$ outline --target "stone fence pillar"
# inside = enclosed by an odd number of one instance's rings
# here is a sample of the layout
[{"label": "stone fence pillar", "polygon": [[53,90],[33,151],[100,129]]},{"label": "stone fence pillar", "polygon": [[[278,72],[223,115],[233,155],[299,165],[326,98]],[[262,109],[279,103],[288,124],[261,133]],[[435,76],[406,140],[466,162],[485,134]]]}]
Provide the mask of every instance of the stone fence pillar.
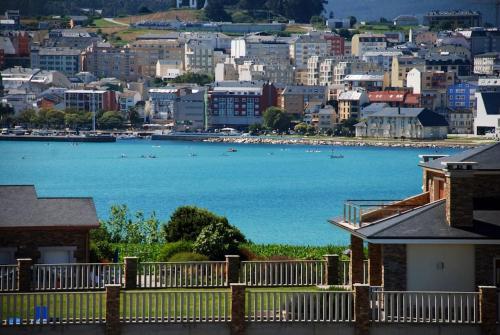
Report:
[{"label": "stone fence pillar", "polygon": [[113,284],[109,285],[106,285],[106,316],[105,335],[121,335],[120,318],[120,293],[121,285],[117,284]]},{"label": "stone fence pillar", "polygon": [[339,256],[335,254],[331,255],[325,255],[323,256],[326,262],[325,273],[325,284],[328,285],[339,285]]},{"label": "stone fence pillar", "polygon": [[364,261],[363,240],[357,236],[351,235],[351,241],[350,246],[351,250],[351,254],[349,266],[350,278],[350,284],[352,285],[358,283],[363,283],[364,269],[363,271]]},{"label": "stone fence pillar", "polygon": [[226,255],[226,279],[227,285],[229,285],[233,283],[239,283],[240,268],[241,264],[239,255]]},{"label": "stone fence pillar", "polygon": [[31,291],[32,285],[32,268],[33,262],[31,258],[25,258],[21,259],[17,259],[17,284],[19,292],[27,292]]},{"label": "stone fence pillar", "polygon": [[370,286],[382,286],[382,249],[380,244],[376,244],[368,243],[368,250],[369,264],[368,262],[369,282]]},{"label": "stone fence pillar", "polygon": [[231,322],[230,327],[231,331],[231,335],[245,335],[245,291],[246,285],[238,283],[230,283],[231,291]]},{"label": "stone fence pillar", "polygon": [[138,262],[138,258],[136,257],[125,257],[124,260],[124,281],[125,279],[124,288],[127,289],[136,289],[137,287],[137,278]]},{"label": "stone fence pillar", "polygon": [[354,305],[355,313],[354,311],[355,319],[355,335],[368,335],[370,332],[370,312],[369,289],[369,285],[361,284],[353,284],[354,290]]},{"label": "stone fence pillar", "polygon": [[498,299],[497,294],[497,288],[494,286],[479,286],[479,304],[481,327],[481,335],[492,335],[496,334],[497,310]]}]

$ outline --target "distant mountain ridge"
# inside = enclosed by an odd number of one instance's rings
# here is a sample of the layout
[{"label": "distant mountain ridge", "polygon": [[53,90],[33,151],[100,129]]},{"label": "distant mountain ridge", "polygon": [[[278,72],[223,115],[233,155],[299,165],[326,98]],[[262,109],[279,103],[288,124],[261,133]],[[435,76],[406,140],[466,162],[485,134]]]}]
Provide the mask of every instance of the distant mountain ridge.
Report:
[{"label": "distant mountain ridge", "polygon": [[384,17],[390,20],[399,15],[404,14],[415,15],[420,18],[426,13],[432,10],[451,10],[456,9],[477,10],[482,13],[484,21],[494,23],[495,17],[495,0],[422,0],[414,1],[392,0],[328,0],[327,4],[324,5],[325,13],[332,11],[336,17],[346,17],[352,15],[358,18],[358,20],[377,20]]},{"label": "distant mountain ridge", "polygon": [[[485,21],[493,23],[495,19],[494,0],[422,0],[414,1],[392,0],[326,0],[324,7],[326,15],[332,11],[336,17],[354,16],[361,20],[377,20],[383,17],[391,19],[401,14],[409,14],[421,17],[430,10],[473,9],[481,12]],[[137,14],[142,5],[153,11],[163,11],[175,6],[175,0],[0,0],[0,11],[1,15],[7,9],[20,9],[22,15],[36,16],[57,14],[61,15],[78,13],[78,8],[95,8],[104,10],[104,16],[112,16]]]}]

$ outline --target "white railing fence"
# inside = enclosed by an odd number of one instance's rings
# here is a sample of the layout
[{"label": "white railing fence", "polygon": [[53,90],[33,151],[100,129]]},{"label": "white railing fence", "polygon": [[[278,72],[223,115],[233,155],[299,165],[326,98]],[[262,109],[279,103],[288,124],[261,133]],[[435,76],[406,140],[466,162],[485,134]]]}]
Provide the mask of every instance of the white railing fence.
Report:
[{"label": "white railing fence", "polygon": [[[343,285],[350,285],[350,276],[349,269],[350,261],[348,260],[340,260],[339,265],[339,274],[340,284]],[[363,284],[368,284],[369,278],[369,273],[368,260],[364,260],[363,265]]]},{"label": "white railing fence", "polygon": [[104,289],[107,284],[123,284],[123,269],[124,265],[120,263],[109,263],[105,264],[95,263],[75,263],[73,264],[37,264],[33,266],[34,290],[69,290],[92,289]]},{"label": "white railing fence", "polygon": [[151,292],[137,291],[123,291],[121,294],[121,318],[122,322],[133,323],[139,323],[143,322],[152,323],[182,323],[205,322],[226,322],[230,321],[231,311],[230,313],[231,299],[230,292],[226,290],[204,290],[202,291],[155,291]]},{"label": "white railing fence", "polygon": [[245,312],[247,321],[254,322],[345,322],[354,321],[354,299],[353,292],[327,291],[296,292],[294,291],[286,292],[272,291],[248,291],[246,294],[246,303]]},{"label": "white railing fence", "polygon": [[479,293],[475,292],[409,292],[387,291],[379,291],[370,293],[370,299],[371,315],[372,321],[378,322],[423,323],[466,323],[471,324],[479,322]]},{"label": "white railing fence", "polygon": [[291,260],[289,261],[246,261],[242,262],[241,277],[240,282],[244,283],[249,286],[302,286],[321,285],[325,283],[325,272],[326,262],[321,260]]},{"label": "white railing fence", "polygon": [[17,290],[17,274],[18,270],[17,265],[0,265],[0,291],[13,291]]},{"label": "white railing fence", "polygon": [[227,286],[226,275],[226,262],[222,261],[207,261],[205,262],[179,262],[157,263],[141,263],[138,265],[137,282],[138,287],[145,288],[176,288],[199,287],[222,287]]},{"label": "white railing fence", "polygon": [[49,293],[4,293],[0,294],[0,325],[9,326],[33,324],[37,325],[50,324],[100,323],[105,321],[105,292],[51,292]]}]

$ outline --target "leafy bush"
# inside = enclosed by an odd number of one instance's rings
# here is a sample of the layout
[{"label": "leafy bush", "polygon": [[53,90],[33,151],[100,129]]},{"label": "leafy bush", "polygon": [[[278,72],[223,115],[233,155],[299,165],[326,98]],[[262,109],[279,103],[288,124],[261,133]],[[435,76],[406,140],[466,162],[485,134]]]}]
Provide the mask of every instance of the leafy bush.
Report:
[{"label": "leafy bush", "polygon": [[203,228],[197,238],[193,246],[193,250],[198,253],[208,256],[210,259],[215,260],[223,259],[226,254],[235,254],[239,252],[238,247],[240,243],[245,242],[245,239],[243,235],[237,228],[226,223],[219,222],[217,223],[212,223]]},{"label": "leafy bush", "polygon": [[121,263],[124,257],[129,256],[138,257],[140,262],[152,262],[161,261],[160,256],[161,249],[163,245],[158,243],[148,244],[142,244],[120,243],[114,243],[110,245],[112,245],[113,249],[118,250],[118,258]]},{"label": "leafy bush", "polygon": [[252,255],[259,259],[275,259],[279,258],[298,259],[323,259],[323,256],[327,254],[337,254],[342,257],[343,253],[349,247],[345,246],[335,246],[331,245],[327,246],[298,246],[278,244],[258,244],[248,243],[241,245],[241,254]]},{"label": "leafy bush", "polygon": [[169,221],[164,225],[165,239],[168,242],[173,242],[181,240],[194,241],[205,226],[216,223],[221,222],[227,225],[229,224],[227,218],[215,214],[207,210],[193,206],[182,206],[177,208],[171,216]]},{"label": "leafy bush", "polygon": [[112,261],[114,257],[114,249],[112,245],[108,242],[106,241],[96,241],[98,242],[91,241],[90,244],[90,248],[89,252],[90,262]]},{"label": "leafy bush", "polygon": [[160,261],[167,261],[175,254],[177,254],[183,252],[192,252],[193,248],[193,243],[189,241],[180,240],[182,241],[173,242],[163,245],[160,251],[159,258]]},{"label": "leafy bush", "polygon": [[173,255],[168,261],[173,262],[180,262],[199,261],[205,261],[209,260],[207,256],[196,253],[190,252],[181,252]]}]

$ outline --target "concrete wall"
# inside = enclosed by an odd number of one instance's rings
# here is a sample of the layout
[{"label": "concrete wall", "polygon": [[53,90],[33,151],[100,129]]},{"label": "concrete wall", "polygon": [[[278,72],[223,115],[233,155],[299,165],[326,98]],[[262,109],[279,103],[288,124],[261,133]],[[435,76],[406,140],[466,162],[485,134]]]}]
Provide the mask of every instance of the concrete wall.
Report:
[{"label": "concrete wall", "polygon": [[[355,334],[354,324],[334,323],[248,323],[246,335],[348,335]],[[371,323],[369,335],[453,335],[458,334],[481,335],[480,325],[450,324],[430,324]],[[221,323],[213,324],[127,324],[122,326],[122,335],[166,334],[173,335],[230,335],[229,325]],[[5,335],[21,335],[25,334],[50,335],[85,335],[90,334],[105,335],[105,325],[85,325],[47,326],[27,327],[23,326],[11,327],[2,327],[0,334]],[[500,324],[496,332],[500,334]]]},{"label": "concrete wall", "polygon": [[473,245],[407,245],[407,290],[412,291],[418,291],[422,290],[431,291],[467,291],[471,292],[476,290],[475,283],[475,251]]},{"label": "concrete wall", "polygon": [[[459,334],[476,335],[481,335],[481,330],[479,325],[470,325],[452,324],[454,325],[438,324],[429,325],[423,324],[415,324],[411,325],[407,324],[391,324],[377,323],[379,324],[371,323],[370,335],[455,335]],[[497,334],[500,329],[500,327],[497,327]]]}]

